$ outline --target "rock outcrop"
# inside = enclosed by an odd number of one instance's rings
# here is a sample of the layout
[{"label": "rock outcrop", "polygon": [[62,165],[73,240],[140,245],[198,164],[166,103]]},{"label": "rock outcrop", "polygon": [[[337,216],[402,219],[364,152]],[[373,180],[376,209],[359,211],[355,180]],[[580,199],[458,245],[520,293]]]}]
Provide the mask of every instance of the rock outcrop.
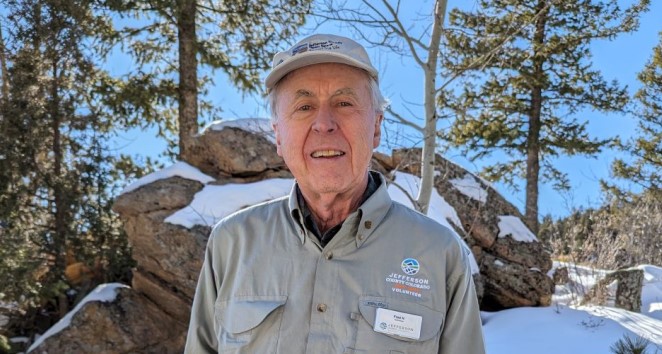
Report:
[{"label": "rock outcrop", "polygon": [[[484,310],[497,310],[506,308],[528,306],[547,306],[551,304],[551,296],[554,290],[553,281],[545,274],[552,268],[552,262],[548,252],[522,222],[523,217],[518,210],[486,182],[470,173],[465,169],[437,155],[435,185],[437,191],[455,210],[462,224],[450,223],[470,247],[480,267],[480,277],[475,281],[483,291],[480,307]],[[378,158],[387,170],[396,169],[414,174],[420,174],[420,159],[421,153],[419,149],[403,149],[394,151],[391,159],[382,156]],[[514,230],[519,234],[507,234]]]},{"label": "rock outcrop", "polygon": [[[197,138],[191,162],[194,172],[165,174],[131,188],[117,199],[114,209],[122,217],[138,266],[134,271],[132,287],[121,289],[117,299],[109,303],[89,302],[75,317],[70,326],[44,341],[35,352],[121,352],[166,353],[182,352],[190,308],[212,221],[204,217],[192,222],[190,227],[167,221],[176,213],[186,210],[193,215],[206,213],[191,206],[197,193],[204,189],[232,183],[248,183],[275,177],[291,177],[283,162],[276,154],[272,138],[265,133],[268,121],[251,120],[251,125],[213,125]],[[475,278],[483,309],[492,310],[522,306],[545,306],[550,304],[553,282],[546,274],[552,265],[549,255],[521,221],[522,215],[488,184],[459,166],[441,157],[437,157],[436,190],[457,214],[450,223],[471,249],[481,272]],[[395,171],[419,174],[419,149],[395,150],[391,156],[375,152],[372,167],[393,180]],[[197,173],[207,175],[202,178],[195,177]],[[220,198],[218,204],[230,203]],[[390,183],[399,183],[397,178]]]},{"label": "rock outcrop", "polygon": [[185,340],[186,326],[172,319],[157,305],[136,291],[129,288],[118,288],[116,297],[113,302],[93,301],[89,302],[73,315],[69,326],[46,339],[42,344],[30,352],[42,354],[55,353],[81,353],[114,354],[118,353],[173,354],[182,352],[182,344]]},{"label": "rock outcrop", "polygon": [[242,120],[243,125],[226,124],[221,126],[213,125],[206,129],[205,133],[197,137],[192,145],[189,163],[208,175],[221,178],[234,177],[252,177],[259,176],[269,178],[263,174],[273,171],[278,171],[287,169],[282,159],[277,154],[273,143],[273,133],[268,123],[263,120],[248,119]]},{"label": "rock outcrop", "polygon": [[583,303],[622,308],[630,311],[639,312],[641,311],[642,302],[641,298],[642,294],[642,286],[644,283],[644,271],[640,269],[626,269],[619,270],[609,273],[594,286],[584,298]]}]

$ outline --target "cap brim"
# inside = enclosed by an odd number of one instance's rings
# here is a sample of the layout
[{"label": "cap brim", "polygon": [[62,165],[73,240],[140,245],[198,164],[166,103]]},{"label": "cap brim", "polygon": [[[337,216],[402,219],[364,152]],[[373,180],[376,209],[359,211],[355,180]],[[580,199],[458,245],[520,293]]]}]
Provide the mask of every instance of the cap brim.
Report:
[{"label": "cap brim", "polygon": [[371,76],[376,79],[378,78],[378,72],[371,66],[354,59],[346,55],[338,53],[322,52],[313,52],[299,54],[294,57],[289,58],[272,70],[265,79],[265,85],[267,90],[271,90],[277,82],[290,72],[303,67],[316,64],[327,63],[337,63],[344,64],[365,70]]}]

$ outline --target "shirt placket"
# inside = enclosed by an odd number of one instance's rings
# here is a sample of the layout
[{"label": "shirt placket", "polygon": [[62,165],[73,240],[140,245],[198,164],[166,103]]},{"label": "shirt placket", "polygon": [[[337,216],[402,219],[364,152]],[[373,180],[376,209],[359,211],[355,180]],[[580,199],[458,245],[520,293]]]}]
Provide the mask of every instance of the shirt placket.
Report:
[{"label": "shirt placket", "polygon": [[306,353],[340,352],[341,345],[338,330],[343,325],[335,322],[342,320],[341,316],[345,313],[349,314],[349,309],[338,308],[344,303],[343,298],[347,294],[340,294],[338,288],[341,269],[336,257],[341,256],[345,247],[355,247],[352,242],[355,235],[351,235],[355,229],[352,225],[356,223],[356,216],[354,215],[346,220],[344,225],[325,248],[318,248],[321,252],[317,262],[311,304],[310,331],[308,337]]}]

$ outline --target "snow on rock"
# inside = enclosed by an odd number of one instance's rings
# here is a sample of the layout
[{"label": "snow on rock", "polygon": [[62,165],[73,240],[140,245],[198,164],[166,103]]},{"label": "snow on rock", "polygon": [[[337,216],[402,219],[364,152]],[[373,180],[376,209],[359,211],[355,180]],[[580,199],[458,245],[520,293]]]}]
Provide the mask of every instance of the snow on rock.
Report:
[{"label": "snow on rock", "polygon": [[467,173],[462,179],[452,179],[448,181],[453,185],[454,189],[455,188],[463,194],[469,197],[482,203],[486,203],[488,194],[487,192],[476,179],[473,175]]},{"label": "snow on rock", "polygon": [[[396,172],[394,182],[389,185],[388,190],[389,194],[393,200],[413,209],[413,204],[409,196],[414,198],[418,195],[418,190],[421,180],[418,176],[401,172]],[[455,209],[440,196],[436,189],[433,188],[430,203],[427,215],[448,228],[453,229],[449,223],[449,221],[462,230],[462,224]]]},{"label": "snow on rock", "polygon": [[43,341],[68,327],[73,317],[86,303],[95,301],[104,302],[111,302],[115,300],[116,296],[116,289],[121,288],[128,288],[128,286],[120,283],[110,283],[106,284],[102,284],[98,286],[77,304],[75,308],[68,313],[54,325],[50,328],[33,343],[28,350],[28,352],[38,347]]},{"label": "snow on rock", "polygon": [[538,240],[535,236],[518,217],[509,215],[505,215],[503,216],[499,216],[499,220],[498,224],[499,232],[498,237],[501,238],[505,237],[509,235],[516,241],[523,242],[537,242]]},{"label": "snow on rock", "polygon": [[198,169],[186,163],[180,161],[170,166],[158,171],[149,174],[139,179],[125,188],[120,194],[124,194],[132,191],[140,187],[154,182],[161,179],[166,179],[175,176],[198,181],[204,184],[214,181],[215,179],[203,173]]},{"label": "snow on rock", "polygon": [[[409,196],[417,197],[419,184],[420,186],[420,177],[410,174],[401,172],[396,172],[394,181],[388,187],[388,191],[393,201],[398,202],[410,208],[415,209]],[[449,224],[449,220],[459,228],[462,229],[462,224],[454,208],[448,203],[443,198],[436,189],[433,188],[427,215],[434,220],[448,228],[455,233],[453,227]],[[469,257],[472,274],[479,274],[479,268],[473,255],[466,244],[460,237],[456,235],[471,256]]]},{"label": "snow on rock", "polygon": [[[288,195],[292,187],[293,179],[269,179],[253,183],[242,184],[208,185],[195,195],[192,202],[188,206],[177,211],[166,218],[166,222],[190,228],[196,225],[212,226],[221,219],[245,207],[271,200]],[[437,191],[433,190],[428,214],[431,218],[452,230],[449,220],[461,229],[461,223],[455,210],[439,195]],[[417,195],[420,178],[411,174],[396,172],[396,183],[411,195]],[[412,208],[413,205],[404,192],[392,183],[387,190],[393,200]],[[480,272],[474,257],[469,257],[471,262],[471,269],[474,274]]]},{"label": "snow on rock", "polygon": [[219,120],[211,123],[203,129],[203,131],[209,129],[215,131],[220,131],[227,127],[232,128],[238,128],[250,132],[257,133],[267,138],[271,142],[275,144],[275,137],[270,120],[263,118],[245,118],[247,119],[226,120],[228,121]]},{"label": "snow on rock", "polygon": [[644,270],[644,284],[642,290],[642,305],[641,312],[651,317],[662,320],[662,267],[659,267],[651,265],[641,265],[636,268]]},{"label": "snow on rock", "polygon": [[221,219],[245,207],[288,195],[292,188],[293,179],[270,179],[253,183],[217,185],[207,185],[199,192],[195,194],[194,198],[190,205],[172,214],[165,219],[166,222],[190,228],[196,225],[203,225],[212,226]]}]

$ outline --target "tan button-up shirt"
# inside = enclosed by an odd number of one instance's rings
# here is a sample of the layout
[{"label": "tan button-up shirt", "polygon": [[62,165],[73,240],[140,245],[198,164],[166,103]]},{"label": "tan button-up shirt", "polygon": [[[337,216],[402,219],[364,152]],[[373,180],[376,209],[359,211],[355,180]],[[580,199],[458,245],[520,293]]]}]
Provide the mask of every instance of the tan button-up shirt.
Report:
[{"label": "tan button-up shirt", "polygon": [[[431,353],[480,354],[485,352],[478,306],[466,251],[454,232],[423,215],[390,200],[383,177],[379,176],[381,185],[358,209],[347,218],[334,238],[323,249],[317,239],[302,225],[294,187],[290,196],[245,209],[222,220],[214,228],[210,237],[193,304],[185,353]],[[407,317],[420,317],[420,322],[408,337],[374,331],[379,308]],[[380,321],[376,326],[388,327]]]}]

